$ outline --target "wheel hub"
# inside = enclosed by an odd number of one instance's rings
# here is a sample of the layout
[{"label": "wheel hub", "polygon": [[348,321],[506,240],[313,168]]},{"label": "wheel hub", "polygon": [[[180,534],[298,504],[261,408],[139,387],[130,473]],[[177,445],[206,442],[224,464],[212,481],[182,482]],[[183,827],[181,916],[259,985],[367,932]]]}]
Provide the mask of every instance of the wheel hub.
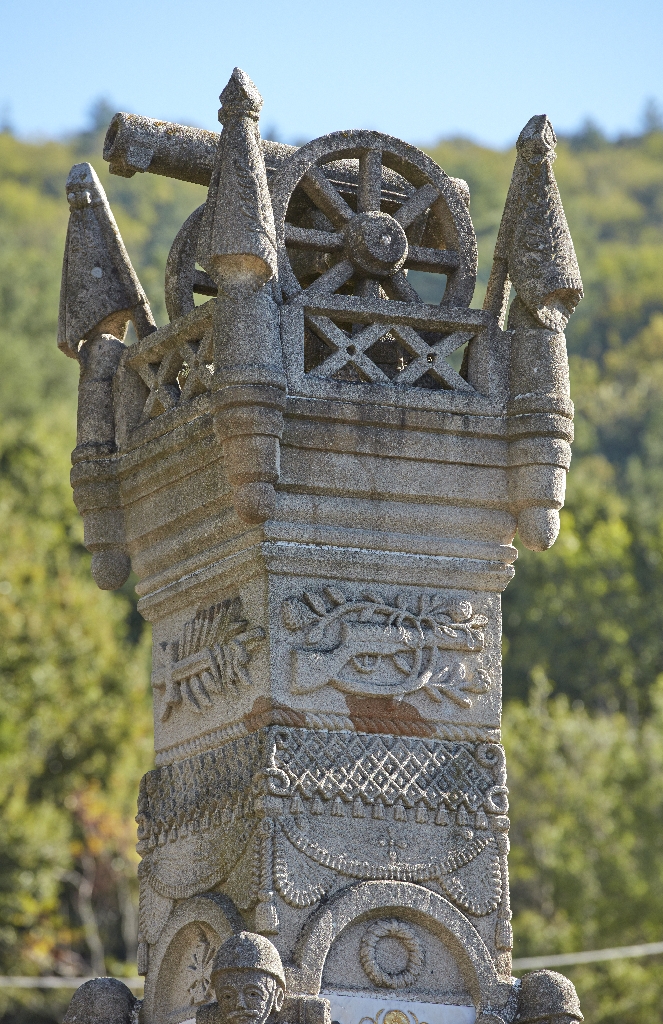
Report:
[{"label": "wheel hub", "polygon": [[358,270],[373,276],[387,276],[393,274],[403,266],[408,254],[408,244],[405,232],[399,223],[386,212],[366,212],[353,217],[345,229],[345,246],[347,256]]}]

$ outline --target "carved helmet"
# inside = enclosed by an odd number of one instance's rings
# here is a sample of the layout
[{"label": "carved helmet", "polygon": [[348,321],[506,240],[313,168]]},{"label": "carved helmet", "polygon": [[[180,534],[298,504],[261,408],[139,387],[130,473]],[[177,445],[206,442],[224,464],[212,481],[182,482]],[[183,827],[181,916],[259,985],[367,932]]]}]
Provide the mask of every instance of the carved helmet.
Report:
[{"label": "carved helmet", "polygon": [[280,956],[275,946],[264,936],[242,930],[228,939],[220,946],[214,958],[211,975],[213,985],[217,976],[224,971],[243,969],[251,969],[265,972],[274,978],[285,991],[286,985],[285,976]]},{"label": "carved helmet", "polygon": [[537,1022],[557,1021],[580,1022],[584,1020],[575,988],[571,981],[559,973],[548,970],[539,970],[524,976],[519,995],[518,1013],[516,1019],[519,1024],[533,1024]]}]

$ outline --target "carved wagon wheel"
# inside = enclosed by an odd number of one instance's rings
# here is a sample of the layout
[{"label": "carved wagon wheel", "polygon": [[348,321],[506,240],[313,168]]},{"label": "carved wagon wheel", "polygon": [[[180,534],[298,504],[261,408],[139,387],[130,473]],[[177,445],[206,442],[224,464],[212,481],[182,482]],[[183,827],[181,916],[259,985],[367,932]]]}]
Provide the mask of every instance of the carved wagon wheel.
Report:
[{"label": "carved wagon wheel", "polygon": [[[300,148],[281,168],[271,185],[279,252],[279,278],[286,302],[304,291],[311,295],[332,294],[343,288],[367,300],[367,310],[388,299],[420,303],[421,299],[404,272],[410,268],[448,276],[442,306],[469,306],[474,290],[477,266],[476,240],[466,202],[458,183],[421,151],[397,139],[372,131],[347,131],[324,136]],[[351,205],[321,168],[328,163],[358,160],[356,203]],[[318,210],[326,230],[293,224],[294,194],[300,188]],[[383,166],[394,171],[409,183],[408,196],[399,204],[383,202]],[[299,250],[312,250],[319,255],[319,276],[304,288],[294,255]],[[426,217],[422,244],[414,244],[418,227]]]},{"label": "carved wagon wheel", "polygon": [[[313,277],[313,291],[326,294],[348,286],[367,299],[393,298],[408,302],[422,301],[405,274],[408,267],[448,276],[442,305],[469,306],[474,290],[477,262],[476,241],[463,190],[432,159],[408,144],[376,132],[356,131],[338,133],[320,138],[299,149],[287,160],[270,184],[281,251],[280,268],[281,285],[287,300],[302,291],[302,282]],[[171,321],[194,309],[193,294],[216,295],[216,285],[206,273],[195,268],[195,256],[204,203],[189,216],[173,241],[166,267],[166,305]],[[317,224],[314,228],[302,226],[302,221]]]},{"label": "carved wagon wheel", "polygon": [[170,322],[193,310],[195,303],[193,297],[194,293],[212,296],[217,296],[217,286],[209,274],[195,267],[197,243],[205,207],[205,202],[191,213],[178,232],[169,251],[165,272],[165,302]]}]

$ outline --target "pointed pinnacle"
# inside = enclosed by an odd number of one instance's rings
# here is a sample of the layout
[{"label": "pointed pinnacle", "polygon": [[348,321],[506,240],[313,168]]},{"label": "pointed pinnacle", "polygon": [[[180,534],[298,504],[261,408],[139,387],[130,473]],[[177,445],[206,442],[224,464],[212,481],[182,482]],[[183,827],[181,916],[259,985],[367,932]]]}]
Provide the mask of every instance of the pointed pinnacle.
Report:
[{"label": "pointed pinnacle", "polygon": [[557,139],[552,125],[547,116],[544,114],[532,116],[519,135],[516,145],[518,154],[529,163],[535,164],[545,160],[552,160],[556,158],[555,150]]},{"label": "pointed pinnacle", "polygon": [[262,97],[249,76],[241,69],[236,67],[233,71],[227,84],[219,96],[221,104],[218,115],[219,121],[224,125],[229,118],[240,116],[249,117],[257,121],[263,104]]}]

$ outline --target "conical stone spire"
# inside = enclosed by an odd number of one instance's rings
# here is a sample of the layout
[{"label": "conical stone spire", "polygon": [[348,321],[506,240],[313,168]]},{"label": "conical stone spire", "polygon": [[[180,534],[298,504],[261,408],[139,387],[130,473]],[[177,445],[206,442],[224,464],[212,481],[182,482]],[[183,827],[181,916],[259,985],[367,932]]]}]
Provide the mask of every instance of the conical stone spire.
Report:
[{"label": "conical stone spire", "polygon": [[556,135],[546,115],[535,115],[526,123],[517,140],[517,157],[494,252],[494,261],[485,306],[504,317],[510,280],[517,294],[510,316],[510,326],[540,327],[555,331],[563,331],[570,316],[584,294],[576,255],[552,167],[555,158]]},{"label": "conical stone spire", "polygon": [[224,125],[199,237],[197,257],[199,263],[217,281],[242,275],[254,278],[258,286],[276,275],[277,267],[275,228],[258,126],[262,97],[249,77],[240,68],[235,68],[220,97],[219,121]]},{"label": "conical stone spire", "polygon": [[214,318],[214,385],[219,413],[214,417],[215,429],[223,445],[225,473],[233,489],[235,507],[241,519],[250,522],[263,522],[272,514],[275,504],[275,485],[278,481],[285,388],[278,310],[274,288],[277,271],[276,241],[273,214],[257,120],[263,102],[253,82],[237,67],[220,97],[219,121],[224,125],[199,235],[197,260],[220,286]]},{"label": "conical stone spire", "polygon": [[134,321],[138,336],[142,337],[156,328],[145,293],[131,263],[103,188],[95,171],[88,162],[73,165],[67,180],[66,190],[70,213],[63,265],[58,332],[58,347],[68,355],[78,357],[80,343],[96,334],[110,333],[122,341],[130,318]]}]

